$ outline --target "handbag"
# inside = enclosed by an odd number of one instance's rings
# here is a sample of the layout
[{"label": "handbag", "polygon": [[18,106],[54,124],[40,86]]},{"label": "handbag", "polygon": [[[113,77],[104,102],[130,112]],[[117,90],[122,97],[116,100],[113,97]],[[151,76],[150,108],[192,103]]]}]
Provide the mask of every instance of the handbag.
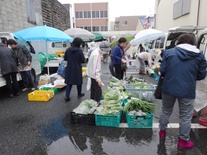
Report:
[{"label": "handbag", "polygon": [[157,99],[162,99],[162,89],[163,81],[163,77],[160,76],[157,86],[154,93],[154,97]]},{"label": "handbag", "polygon": [[[121,69],[124,73],[127,69],[127,64],[122,62],[121,60]],[[122,52],[120,48],[120,52],[123,60],[124,58],[126,61],[126,59],[122,53]]]}]

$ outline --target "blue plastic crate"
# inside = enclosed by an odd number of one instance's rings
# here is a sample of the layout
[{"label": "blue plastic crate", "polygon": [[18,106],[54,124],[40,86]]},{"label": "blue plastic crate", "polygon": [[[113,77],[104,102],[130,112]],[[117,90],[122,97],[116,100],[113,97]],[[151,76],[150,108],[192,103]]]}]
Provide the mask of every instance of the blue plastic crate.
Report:
[{"label": "blue plastic crate", "polygon": [[95,114],[95,122],[97,126],[102,126],[115,127],[119,127],[121,119],[121,112],[120,112],[116,115],[105,115]]},{"label": "blue plastic crate", "polygon": [[127,123],[129,128],[147,128],[152,127],[153,121],[153,113],[151,113],[141,116],[133,115],[126,113],[126,117]]}]

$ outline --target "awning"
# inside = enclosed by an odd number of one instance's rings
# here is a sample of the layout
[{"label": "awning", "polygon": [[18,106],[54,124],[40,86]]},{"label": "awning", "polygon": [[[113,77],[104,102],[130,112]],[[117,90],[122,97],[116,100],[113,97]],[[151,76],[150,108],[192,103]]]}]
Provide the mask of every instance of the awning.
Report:
[{"label": "awning", "polygon": [[98,32],[92,32],[95,36],[95,38],[91,40],[96,42],[106,40],[106,37],[102,34]]}]

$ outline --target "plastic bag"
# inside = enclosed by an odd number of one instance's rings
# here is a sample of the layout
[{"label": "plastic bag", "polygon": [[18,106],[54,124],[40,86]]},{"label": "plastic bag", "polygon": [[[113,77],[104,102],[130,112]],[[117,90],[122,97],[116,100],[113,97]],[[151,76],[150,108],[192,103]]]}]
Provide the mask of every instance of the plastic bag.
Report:
[{"label": "plastic bag", "polygon": [[88,78],[86,88],[88,92],[91,88],[91,78],[89,76]]},{"label": "plastic bag", "polygon": [[65,78],[65,61],[63,59],[60,63],[60,64],[57,71],[58,75],[63,76],[61,77]]}]

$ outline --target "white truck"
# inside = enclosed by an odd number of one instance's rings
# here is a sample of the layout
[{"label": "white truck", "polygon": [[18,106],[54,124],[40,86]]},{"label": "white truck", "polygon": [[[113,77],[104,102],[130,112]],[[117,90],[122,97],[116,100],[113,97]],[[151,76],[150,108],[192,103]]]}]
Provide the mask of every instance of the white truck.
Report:
[{"label": "white truck", "polygon": [[[31,52],[32,58],[32,70],[31,70],[34,81],[36,81],[36,75],[39,75],[41,73],[41,69],[38,57],[38,53],[36,52],[35,51],[33,47],[30,43],[30,42],[19,40],[16,38],[15,38],[13,34],[9,32],[0,32],[0,41],[5,44],[7,44],[7,40],[10,39],[15,39],[17,42],[18,43],[23,45],[27,47],[27,49]],[[0,72],[0,87],[1,87],[6,85],[6,81],[5,80],[2,76],[1,71]],[[19,74],[17,74],[17,77],[18,81],[21,80],[21,75]]]}]

